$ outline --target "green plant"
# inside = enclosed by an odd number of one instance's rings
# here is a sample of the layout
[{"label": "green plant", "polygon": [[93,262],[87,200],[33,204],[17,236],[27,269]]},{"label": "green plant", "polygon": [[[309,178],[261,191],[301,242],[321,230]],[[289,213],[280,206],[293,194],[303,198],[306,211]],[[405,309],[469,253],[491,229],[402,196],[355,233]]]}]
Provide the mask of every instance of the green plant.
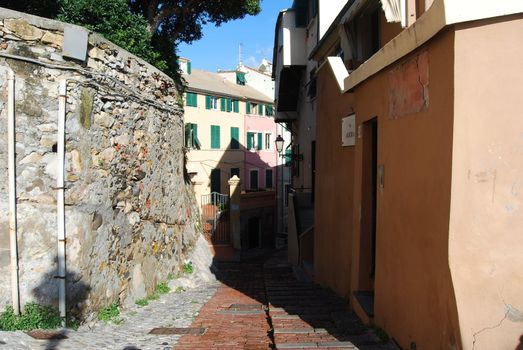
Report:
[{"label": "green plant", "polygon": [[192,264],[192,262],[188,262],[183,265],[183,272],[187,274],[192,274],[194,270],[194,268]]},{"label": "green plant", "polygon": [[162,282],[160,283],[158,283],[156,287],[156,293],[160,294],[166,294],[170,292],[170,289],[166,283]]},{"label": "green plant", "polygon": [[185,288],[181,286],[177,287],[175,291],[176,293],[180,293],[185,292]]},{"label": "green plant", "polygon": [[53,329],[61,326],[62,320],[57,311],[50,306],[46,305],[42,305],[33,302],[25,305],[23,312],[18,316],[14,314],[14,309],[10,306],[6,306],[5,311],[0,314],[0,330],[10,331],[17,330],[46,329]]},{"label": "green plant", "polygon": [[176,277],[171,271],[167,276],[167,280],[172,280],[176,278]]},{"label": "green plant", "polygon": [[117,324],[120,323],[118,317],[120,314],[119,307],[118,303],[114,302],[112,304],[107,307],[100,310],[99,309],[98,318],[106,323],[110,321]]},{"label": "green plant", "polygon": [[147,298],[142,298],[144,299],[139,299],[135,301],[135,304],[141,307],[147,306],[148,305],[148,301]]},{"label": "green plant", "polygon": [[156,291],[148,295],[146,299],[150,301],[152,300],[156,300],[159,299],[160,296]]}]

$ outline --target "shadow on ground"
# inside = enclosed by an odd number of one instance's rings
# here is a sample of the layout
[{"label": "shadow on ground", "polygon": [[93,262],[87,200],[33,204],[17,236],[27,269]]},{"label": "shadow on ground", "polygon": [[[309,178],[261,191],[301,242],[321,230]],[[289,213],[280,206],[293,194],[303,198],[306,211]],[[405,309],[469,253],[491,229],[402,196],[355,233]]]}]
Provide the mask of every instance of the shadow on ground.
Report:
[{"label": "shadow on ground", "polygon": [[362,350],[386,350],[399,349],[392,340],[389,340],[384,332],[364,326],[359,319],[348,307],[347,303],[333,292],[314,283],[297,280],[291,266],[287,261],[287,250],[268,250],[257,250],[255,254],[250,253],[242,254],[241,262],[222,262],[214,261],[216,278],[224,284],[246,295],[264,305],[268,306],[267,317],[272,329],[270,336],[276,348],[292,348],[291,344],[311,345],[317,343],[319,348],[350,348],[349,342],[355,345]]}]

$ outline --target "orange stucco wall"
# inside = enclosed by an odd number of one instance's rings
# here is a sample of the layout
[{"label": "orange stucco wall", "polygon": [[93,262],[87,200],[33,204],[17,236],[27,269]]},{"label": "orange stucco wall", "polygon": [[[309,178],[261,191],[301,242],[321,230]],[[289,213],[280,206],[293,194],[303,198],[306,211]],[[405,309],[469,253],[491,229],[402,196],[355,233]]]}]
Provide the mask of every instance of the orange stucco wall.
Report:
[{"label": "orange stucco wall", "polygon": [[523,63],[523,14],[514,16],[463,24],[456,27],[455,42],[455,111],[449,257],[459,313],[459,319],[464,349],[523,349]]},{"label": "orange stucco wall", "polygon": [[315,249],[314,267],[318,282],[329,286],[340,295],[348,299],[350,292],[351,240],[352,234],[352,221],[353,210],[352,205],[353,191],[354,147],[341,147],[341,131],[342,119],[352,113],[350,106],[353,100],[352,95],[341,93],[328,66],[319,71],[317,78],[318,99],[316,139],[316,180],[315,203],[315,235],[314,239]]},{"label": "orange stucco wall", "polygon": [[[454,31],[448,30],[439,34],[423,47],[399,62],[377,74],[355,88],[353,96],[336,93],[331,71],[325,68],[318,79],[319,85],[317,140],[317,175],[315,257],[315,276],[318,282],[328,285],[347,298],[347,289],[354,291],[368,288],[360,277],[360,208],[362,204],[362,139],[358,136],[355,147],[341,148],[340,143],[341,118],[345,116],[353,98],[357,126],[377,116],[378,123],[378,164],[384,166],[384,188],[377,191],[377,250],[375,283],[375,323],[382,328],[404,348],[409,348],[413,342],[418,349],[461,349],[457,310],[448,261],[448,229],[450,210],[453,120],[453,61]],[[406,107],[407,114],[397,113],[391,118],[390,96],[391,76],[402,64],[406,64],[405,75],[413,74],[408,62],[422,56],[428,70],[427,105],[414,112]],[[399,83],[415,90],[415,79]],[[407,90],[406,98],[423,98],[423,94],[409,95]]]},{"label": "orange stucco wall", "polygon": [[[378,116],[378,163],[384,166],[384,188],[377,191],[377,264],[375,282],[375,322],[397,340],[401,346],[407,348],[414,342],[419,349],[445,349],[459,346],[459,332],[456,306],[448,262],[448,230],[450,199],[452,148],[453,94],[453,32],[449,30],[438,35],[424,47],[404,59],[409,60],[425,52],[428,58],[428,104],[426,109],[392,119],[389,103],[389,92],[392,71],[403,61],[379,73],[355,89],[357,124],[371,118]],[[361,161],[361,149],[356,145],[356,165]],[[356,169],[355,188],[360,188],[361,179]],[[354,220],[355,232],[359,232],[359,220]],[[359,203],[360,195],[356,190],[355,203]],[[353,263],[353,279],[357,274]]]}]

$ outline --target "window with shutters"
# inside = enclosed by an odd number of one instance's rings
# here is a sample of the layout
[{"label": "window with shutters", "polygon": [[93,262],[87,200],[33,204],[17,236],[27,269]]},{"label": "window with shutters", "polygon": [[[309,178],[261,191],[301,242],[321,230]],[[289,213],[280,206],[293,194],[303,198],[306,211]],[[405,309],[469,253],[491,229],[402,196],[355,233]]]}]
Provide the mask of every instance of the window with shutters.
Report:
[{"label": "window with shutters", "polygon": [[217,110],[218,108],[218,98],[213,96],[207,95],[206,98],[206,109],[211,110]]},{"label": "window with shutters", "polygon": [[265,136],[265,150],[270,150],[271,148],[272,138],[272,134],[268,133],[266,133]]},{"label": "window with shutters", "polygon": [[257,138],[256,149],[258,150],[262,150],[263,146],[263,134],[261,133],[257,133]]},{"label": "window with shutters", "polygon": [[265,105],[265,116],[273,116],[273,106],[271,105]]},{"label": "window with shutters", "polygon": [[255,137],[256,133],[251,132],[247,132],[247,150],[254,150],[255,148]]},{"label": "window with shutters", "polygon": [[215,125],[211,125],[211,148],[214,149],[220,149],[220,126]]},{"label": "window with shutters", "polygon": [[231,127],[230,131],[231,133],[231,137],[230,148],[233,149],[239,149],[240,142],[239,141],[239,128],[237,127]]},{"label": "window with shutters", "polygon": [[191,149],[200,149],[201,147],[200,143],[198,139],[198,128],[197,124],[192,123],[188,123],[186,124],[185,125],[185,147]]},{"label": "window with shutters", "polygon": [[259,115],[259,105],[256,103],[250,102],[249,101],[246,109],[246,113],[251,115],[254,114],[258,113]]},{"label": "window with shutters", "polygon": [[196,93],[188,92],[186,94],[186,106],[195,107],[197,107],[197,95]]},{"label": "window with shutters", "polygon": [[246,85],[246,81],[245,74],[244,72],[236,72],[236,83],[239,85]]},{"label": "window with shutters", "polygon": [[263,114],[263,104],[259,104],[258,107],[258,115],[262,116]]},{"label": "window with shutters", "polygon": [[239,100],[233,100],[232,102],[233,108],[233,112],[238,113],[239,113]]},{"label": "window with shutters", "polygon": [[273,188],[273,170],[271,169],[266,169],[265,178],[265,188]]}]

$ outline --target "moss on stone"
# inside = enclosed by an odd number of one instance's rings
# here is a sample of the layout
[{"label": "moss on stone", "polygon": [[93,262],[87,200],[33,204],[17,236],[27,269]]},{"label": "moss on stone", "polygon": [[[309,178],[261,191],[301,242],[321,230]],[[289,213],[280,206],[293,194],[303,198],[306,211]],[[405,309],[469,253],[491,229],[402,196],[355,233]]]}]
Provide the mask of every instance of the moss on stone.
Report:
[{"label": "moss on stone", "polygon": [[80,122],[86,129],[90,129],[92,123],[91,121],[91,117],[93,109],[94,99],[92,93],[88,89],[84,88],[81,92],[80,101],[81,99],[80,108]]}]

